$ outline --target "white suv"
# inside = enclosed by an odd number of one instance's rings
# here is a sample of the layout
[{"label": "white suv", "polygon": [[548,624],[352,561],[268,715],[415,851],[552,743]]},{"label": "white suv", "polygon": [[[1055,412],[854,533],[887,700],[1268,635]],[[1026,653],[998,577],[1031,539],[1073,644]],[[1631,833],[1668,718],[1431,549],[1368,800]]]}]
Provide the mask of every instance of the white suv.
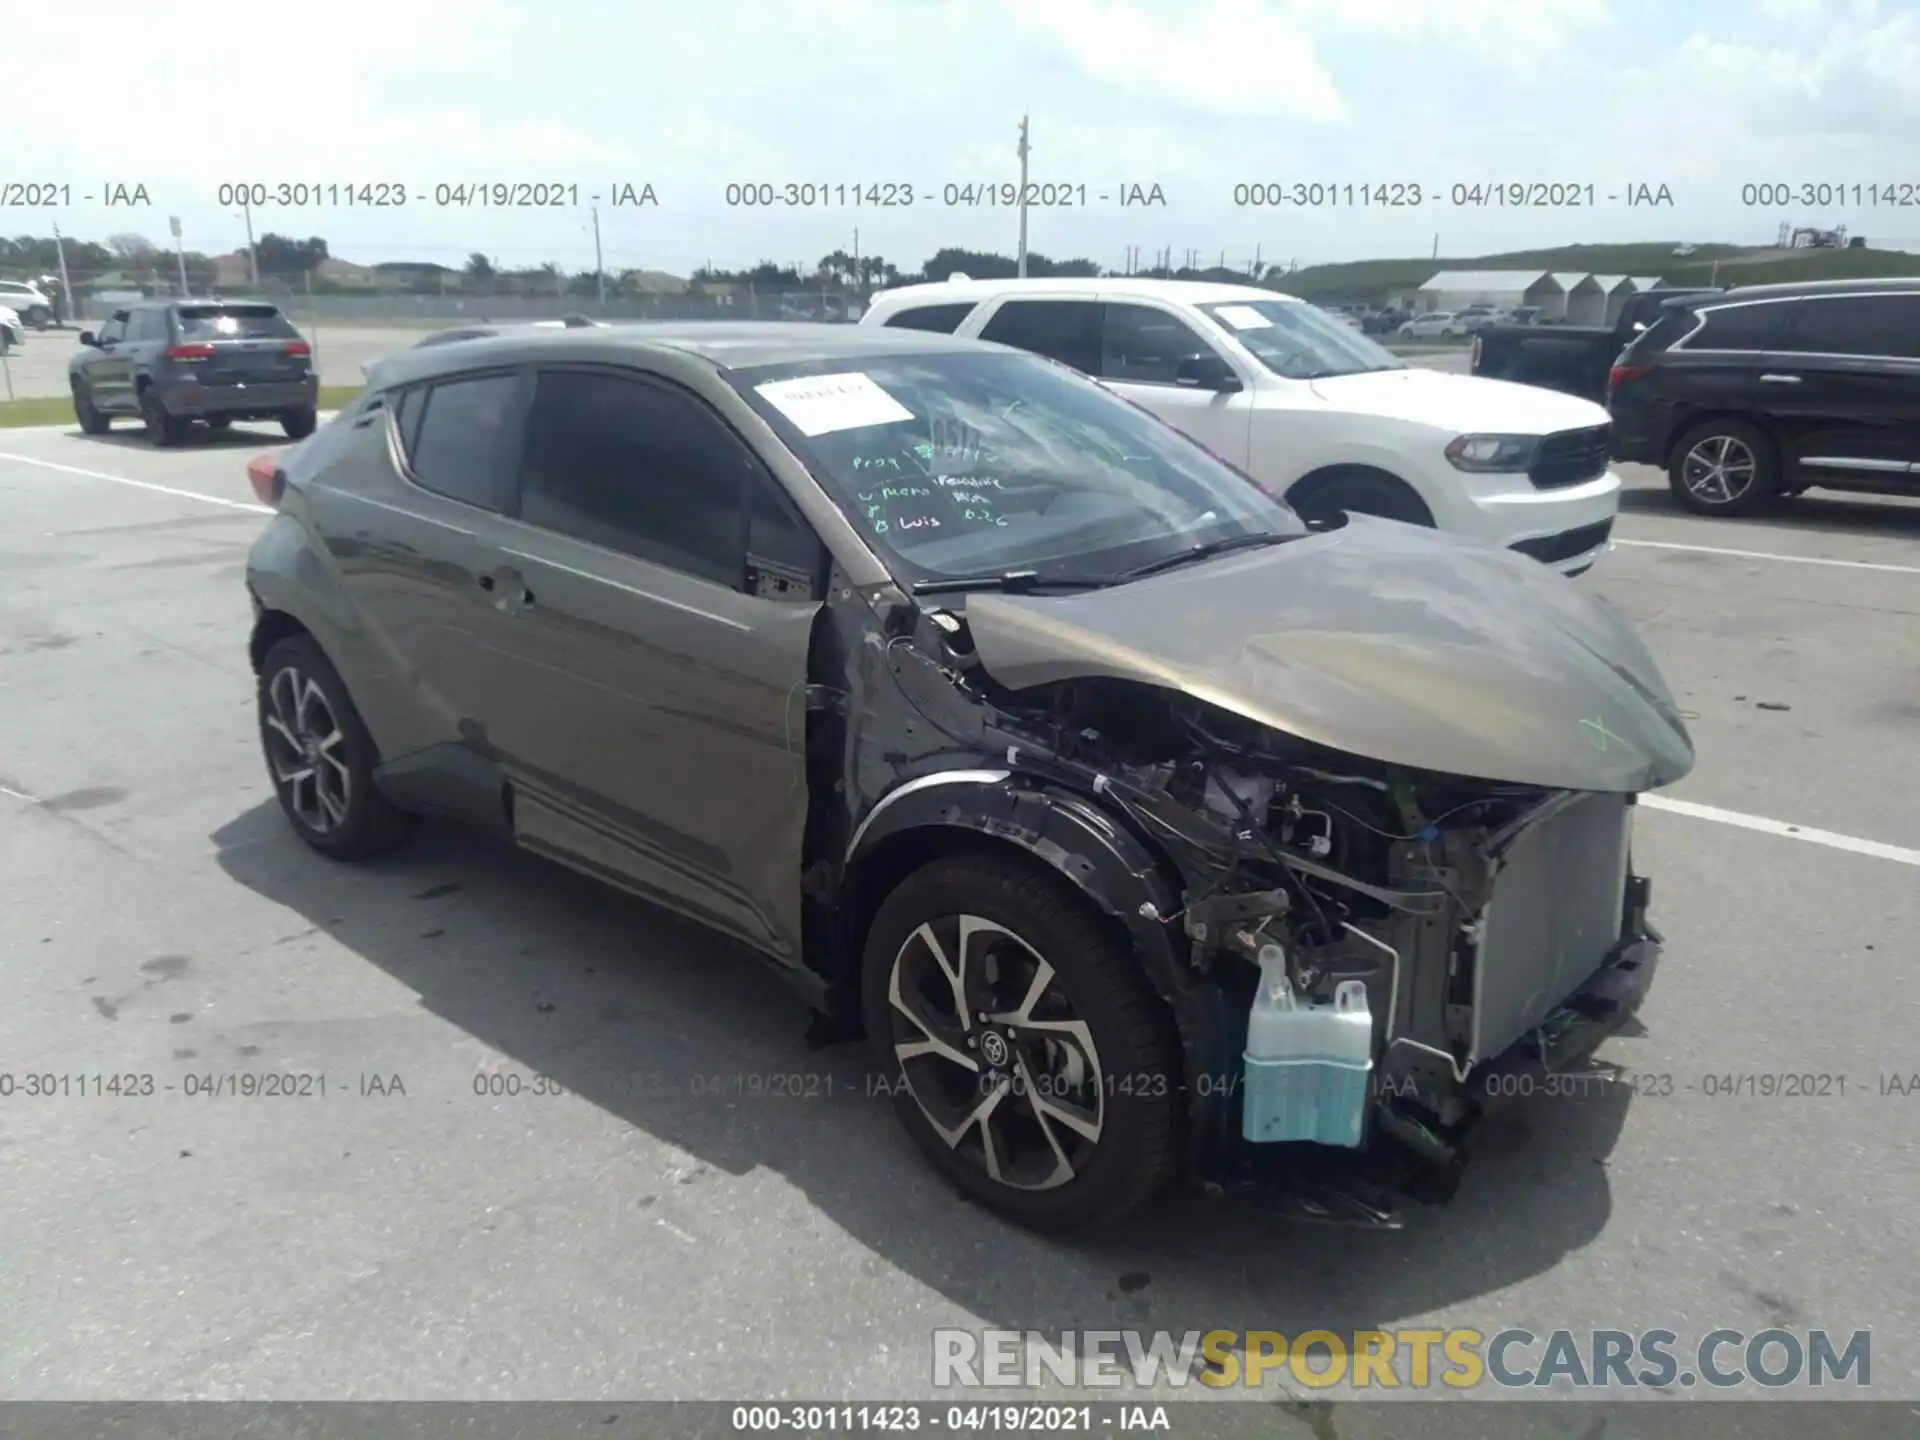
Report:
[{"label": "white suv", "polygon": [[30,282],[0,280],[0,306],[14,311],[25,324],[35,329],[45,330],[53,321],[53,310],[49,298]]},{"label": "white suv", "polygon": [[1411,367],[1373,341],[1296,298],[1250,287],[1154,279],[951,280],[878,295],[859,323],[945,332],[1017,346],[1076,368],[1178,428],[1286,500],[1307,519],[1336,523],[1343,513],[1362,513],[1430,526],[1524,553],[1573,575],[1585,570],[1609,547],[1621,483],[1609,466],[1609,416],[1599,405],[1545,389]]}]

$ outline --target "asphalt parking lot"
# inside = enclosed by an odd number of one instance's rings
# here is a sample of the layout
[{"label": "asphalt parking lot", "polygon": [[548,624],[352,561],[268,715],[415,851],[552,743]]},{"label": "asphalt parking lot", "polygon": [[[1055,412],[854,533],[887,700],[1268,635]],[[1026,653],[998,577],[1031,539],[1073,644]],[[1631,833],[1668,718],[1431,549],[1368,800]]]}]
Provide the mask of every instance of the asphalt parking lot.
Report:
[{"label": "asphalt parking lot", "polygon": [[[1920,1398],[1920,1080],[1886,1094],[1887,1077],[1920,1077],[1912,980],[1920,889],[1920,505],[1810,496],[1767,520],[1717,524],[1677,514],[1658,475],[1635,470],[1615,550],[1586,581],[1636,619],[1692,717],[1699,768],[1639,817],[1636,848],[1669,949],[1641,1029],[1602,1054],[1672,1088],[1525,1102],[1487,1130],[1456,1198],[1389,1234],[1284,1224],[1195,1197],[1101,1240],[1043,1241],[956,1199],[915,1154],[851,1050],[808,1048],[802,1008],[750,959],[572,874],[446,828],[368,868],[332,866],[297,844],[274,805],[255,742],[242,561],[261,523],[242,465],[279,432],[258,427],[172,451],[60,429],[0,431],[0,1075],[74,1076],[65,1095],[0,1098],[0,1393],[14,1399],[907,1397],[928,1395],[934,1326],[1305,1330],[1456,1326],[1872,1329],[1877,1398]],[[325,1074],[326,1097],[188,1097],[188,1075]],[[1820,1098],[1707,1095],[1708,1076],[1831,1076]],[[95,1076],[155,1076],[153,1095],[94,1093]],[[807,1076],[800,1097],[759,1094],[779,1076]],[[1272,1434],[1327,1433],[1277,1412]],[[568,1093],[528,1094],[543,1075]]]},{"label": "asphalt parking lot", "polygon": [[[314,327],[294,317],[302,333],[317,344],[317,359],[323,386],[356,385],[362,383],[361,365],[409,346],[419,335],[433,328],[449,328],[460,322],[449,320],[444,326]],[[21,345],[4,358],[10,371],[14,398],[24,399],[67,395],[69,388],[67,365],[77,345],[78,329],[29,332]],[[81,321],[81,328],[96,326],[98,322]],[[0,386],[0,398],[5,398],[5,388]]]},{"label": "asphalt parking lot", "polygon": [[[323,386],[360,385],[364,364],[410,346],[422,333],[467,322],[450,319],[432,324],[375,326],[313,325],[295,314],[294,321],[315,346]],[[76,345],[78,329],[29,332],[21,346],[5,357],[10,373],[14,399],[65,396],[69,390],[67,365]],[[1467,373],[1470,352],[1462,346],[1449,349],[1410,351],[1407,356],[1417,364],[1430,368]],[[6,398],[5,388],[0,385],[0,399]],[[97,323],[82,321],[83,327]]]}]

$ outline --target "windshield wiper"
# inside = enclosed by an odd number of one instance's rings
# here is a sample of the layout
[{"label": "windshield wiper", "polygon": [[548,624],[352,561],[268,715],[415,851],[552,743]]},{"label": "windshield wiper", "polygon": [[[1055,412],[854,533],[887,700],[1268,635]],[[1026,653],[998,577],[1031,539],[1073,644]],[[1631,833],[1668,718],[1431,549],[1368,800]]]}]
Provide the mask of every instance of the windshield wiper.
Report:
[{"label": "windshield wiper", "polygon": [[1196,545],[1173,555],[1163,557],[1122,573],[1119,578],[1129,580],[1157,573],[1198,560],[1205,559],[1238,550],[1282,543],[1300,537],[1264,532],[1238,535]]},{"label": "windshield wiper", "polygon": [[1009,593],[1028,593],[1038,589],[1091,589],[1102,588],[1114,582],[1107,578],[1052,576],[1029,570],[940,578],[915,582],[909,588],[909,593],[916,595],[998,590]]}]

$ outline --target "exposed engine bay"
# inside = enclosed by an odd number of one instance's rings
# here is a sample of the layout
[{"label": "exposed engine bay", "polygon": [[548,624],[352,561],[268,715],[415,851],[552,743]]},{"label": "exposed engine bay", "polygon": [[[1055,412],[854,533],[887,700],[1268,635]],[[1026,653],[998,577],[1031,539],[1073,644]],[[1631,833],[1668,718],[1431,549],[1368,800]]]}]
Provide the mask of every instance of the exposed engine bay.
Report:
[{"label": "exposed engine bay", "polygon": [[1366,760],[1293,737],[1180,691],[1127,679],[1084,677],[1008,690],[980,664],[962,616],[937,611],[915,640],[895,640],[896,652],[944,651],[943,680],[980,708],[987,743],[1007,742],[992,761],[1015,785],[1060,783],[1106,806],[1173,863],[1183,882],[1176,905],[1137,918],[1165,929],[1195,983],[1218,994],[1239,1029],[1217,1052],[1227,1069],[1199,1083],[1233,1095],[1249,1005],[1278,966],[1301,1007],[1327,1007],[1347,981],[1363,984],[1371,1026],[1365,1143],[1388,1135],[1432,1162],[1449,1162],[1488,1090],[1480,1078],[1519,1061],[1552,1066],[1559,1044],[1586,1019],[1600,1019],[1614,1002],[1577,993],[1607,967],[1620,967],[1637,998],[1650,974],[1637,975],[1646,886],[1629,872],[1633,796],[1469,779]]}]

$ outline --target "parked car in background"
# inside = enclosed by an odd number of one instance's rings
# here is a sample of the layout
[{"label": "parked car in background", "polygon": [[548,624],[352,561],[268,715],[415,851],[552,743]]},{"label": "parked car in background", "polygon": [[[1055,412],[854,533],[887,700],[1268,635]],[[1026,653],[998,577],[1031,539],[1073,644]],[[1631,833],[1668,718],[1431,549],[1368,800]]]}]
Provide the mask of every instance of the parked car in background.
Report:
[{"label": "parked car in background", "polygon": [[1306,302],[1268,290],[1238,285],[1116,278],[976,281],[903,287],[877,295],[861,325],[940,330],[1029,349],[1082,371],[1191,436],[1317,523],[1335,524],[1357,512],[1429,526],[1519,551],[1573,573],[1590,566],[1607,547],[1618,506],[1619,482],[1607,464],[1607,415],[1598,405],[1415,367]]},{"label": "parked car in background", "polygon": [[1492,325],[1509,323],[1509,312],[1490,308],[1483,310],[1456,311],[1455,322],[1458,332],[1465,335],[1473,335]]},{"label": "parked car in background", "polygon": [[20,344],[24,337],[24,326],[18,314],[10,308],[0,306],[0,354],[4,354]]},{"label": "parked car in background", "polygon": [[1455,339],[1462,333],[1452,311],[1429,311],[1414,316],[1402,322],[1395,333],[1402,339]]},{"label": "parked car in background", "polygon": [[1546,313],[1542,306],[1522,306],[1514,309],[1507,314],[1503,323],[1519,326],[1538,325],[1544,321]]},{"label": "parked car in background", "polygon": [[[966,1193],[1036,1228],[1115,1221],[1254,1147],[1393,1148],[1448,1168],[1486,1108],[1570,1071],[1638,1011],[1660,960],[1646,882],[1631,870],[1634,796],[1686,775],[1694,750],[1669,686],[1619,613],[1541,568],[1473,543],[1368,518],[1323,535],[1201,448],[1086,378],[1026,353],[912,329],[703,323],[515,333],[405,352],[315,440],[248,467],[270,516],[247,561],[258,734],[270,782],[293,833],[325,857],[357,861],[403,843],[421,811],[457,817],[697,921],[759,955],[845,1036],[864,1029],[897,1116],[933,1166]],[[1350,1070],[1292,1055],[1336,1013],[1353,1051]],[[1360,342],[1316,311],[1266,296],[1292,322]]]},{"label": "parked car in background", "polygon": [[316,429],[318,390],[309,344],[276,306],[264,302],[175,300],[147,302],[116,309],[98,332],[84,331],[68,367],[73,406],[83,432],[105,434],[118,416],[139,416],[155,446],[178,445],[194,420],[222,430],[236,420],[277,419],[288,438],[302,439]]},{"label": "parked car in background", "polygon": [[1399,327],[1408,317],[1405,312],[1395,307],[1386,307],[1368,314],[1363,327],[1365,333],[1371,335],[1387,335],[1395,333]]},{"label": "parked car in background", "polygon": [[1616,357],[1639,334],[1655,322],[1668,302],[1692,296],[1724,293],[1713,289],[1650,290],[1627,299],[1613,323],[1603,326],[1512,324],[1483,326],[1475,335],[1470,363],[1471,373],[1482,378],[1508,380],[1544,387],[1603,403],[1607,397],[1608,373]]},{"label": "parked car in background", "polygon": [[1701,515],[1741,515],[1811,488],[1907,495],[1920,494],[1920,277],[1755,286],[1669,301],[1658,320],[1627,345],[1610,372],[1609,397],[1619,458],[1665,467],[1678,503]]},{"label": "parked car in background", "polygon": [[23,281],[0,280],[0,306],[14,311],[25,325],[38,330],[47,329],[54,322],[54,308],[51,300],[35,283]]}]

